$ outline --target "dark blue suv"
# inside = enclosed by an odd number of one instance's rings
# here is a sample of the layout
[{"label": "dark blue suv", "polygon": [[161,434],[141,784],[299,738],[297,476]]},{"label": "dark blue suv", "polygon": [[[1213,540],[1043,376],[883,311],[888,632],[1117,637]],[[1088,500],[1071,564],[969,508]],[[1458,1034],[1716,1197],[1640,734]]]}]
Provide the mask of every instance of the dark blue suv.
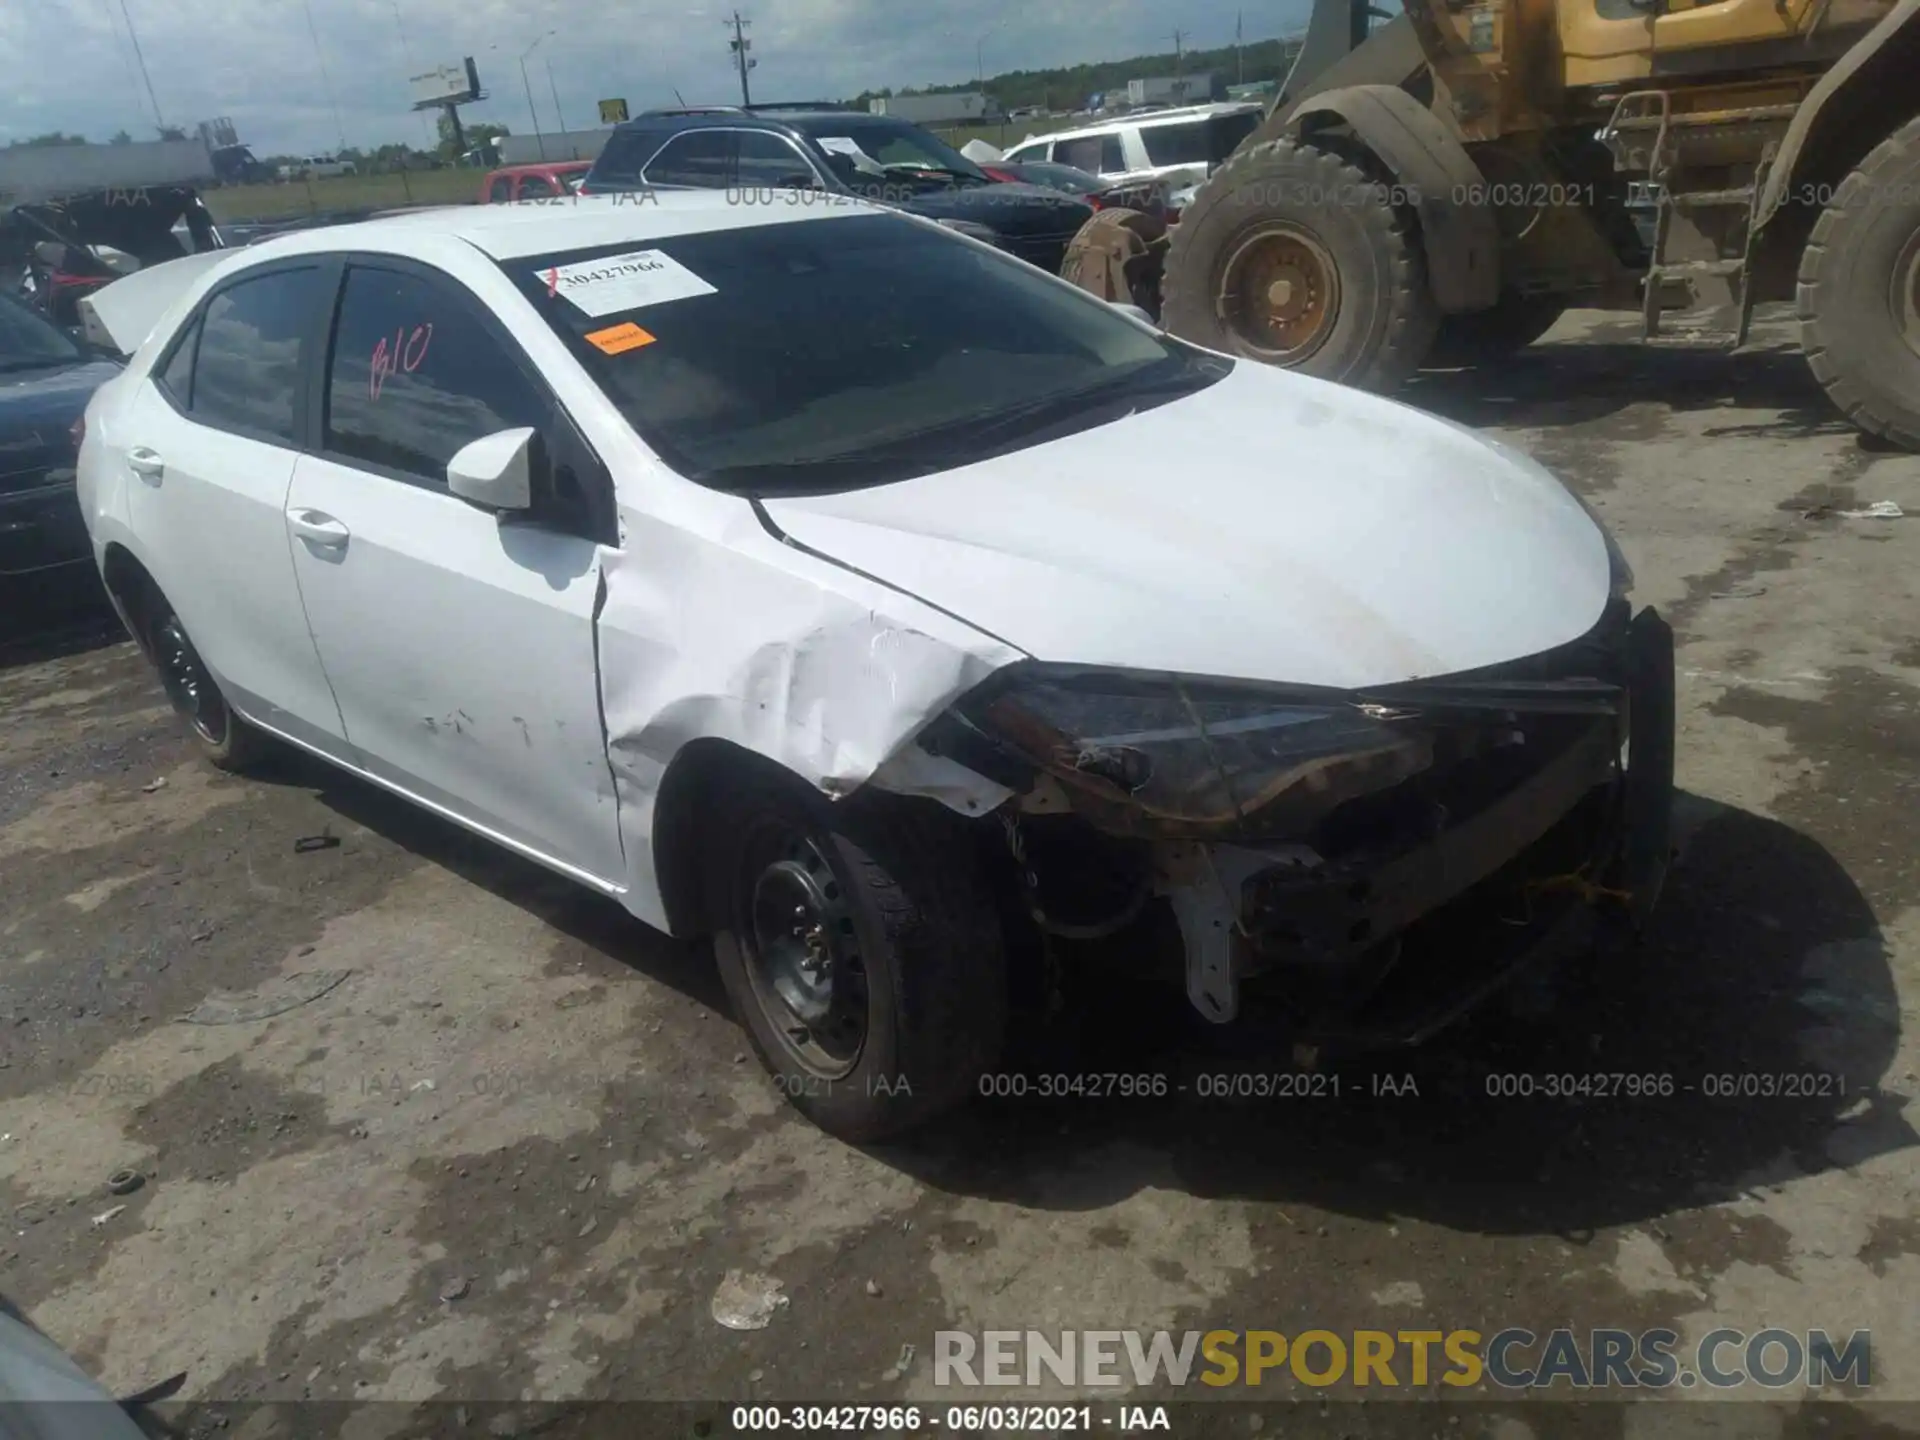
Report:
[{"label": "dark blue suv", "polygon": [[772,201],[778,191],[809,190],[858,196],[922,215],[992,242],[1018,257],[1058,274],[1068,243],[1095,211],[1081,199],[1039,186],[998,182],[937,137],[901,119],[817,103],[650,111],[617,127],[580,188],[582,194],[603,194],[647,188],[710,188],[738,192],[743,202]]}]

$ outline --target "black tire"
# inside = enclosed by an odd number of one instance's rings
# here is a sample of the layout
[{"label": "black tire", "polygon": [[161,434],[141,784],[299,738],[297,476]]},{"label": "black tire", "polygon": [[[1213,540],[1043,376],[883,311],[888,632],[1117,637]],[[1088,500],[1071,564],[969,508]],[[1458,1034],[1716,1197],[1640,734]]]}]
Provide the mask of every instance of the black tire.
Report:
[{"label": "black tire", "polygon": [[236,715],[200,657],[178,616],[166,602],[157,600],[148,619],[145,638],[148,654],[158,670],[170,703],[181,716],[199,753],[217,769],[239,773],[253,768],[272,747],[268,738]]},{"label": "black tire", "polygon": [[[716,959],[733,1008],[781,1092],[822,1130],[853,1143],[896,1137],[964,1100],[1001,1056],[1007,1026],[1008,990],[1006,952],[997,909],[968,823],[930,801],[861,794],[834,805],[797,784],[747,779],[726,786],[706,820],[706,894]],[[797,880],[793,866],[808,874],[820,895],[821,944],[832,964],[831,998],[811,1029],[777,995],[767,976],[779,969],[774,953],[792,940],[764,943],[763,913],[780,913]],[[857,1014],[861,1028],[856,1039],[846,1025]]]},{"label": "black tire", "polygon": [[[1162,321],[1173,334],[1197,344],[1368,389],[1391,389],[1420,367],[1439,325],[1422,254],[1388,186],[1378,184],[1338,155],[1292,139],[1279,139],[1238,154],[1218,170],[1174,228],[1163,289]],[[1262,325],[1250,315],[1236,324],[1221,315],[1215,303],[1230,275],[1262,246],[1300,246],[1333,271],[1326,317],[1296,344],[1261,345],[1248,332],[1297,335]]]},{"label": "black tire", "polygon": [[1567,302],[1556,297],[1526,297],[1507,292],[1495,305],[1484,311],[1443,317],[1426,364],[1442,368],[1496,362],[1532,345],[1548,332],[1565,312]]},{"label": "black tire", "polygon": [[1914,314],[1920,277],[1920,119],[1915,119],[1880,144],[1849,174],[1816,222],[1801,260],[1796,297],[1802,346],[1814,374],[1838,408],[1859,428],[1910,450],[1920,450],[1920,316]]}]

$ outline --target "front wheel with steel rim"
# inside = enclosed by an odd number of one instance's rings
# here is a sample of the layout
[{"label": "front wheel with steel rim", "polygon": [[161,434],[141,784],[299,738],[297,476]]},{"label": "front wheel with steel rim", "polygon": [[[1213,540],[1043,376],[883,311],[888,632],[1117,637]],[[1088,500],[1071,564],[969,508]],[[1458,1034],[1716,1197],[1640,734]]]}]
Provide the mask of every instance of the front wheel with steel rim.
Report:
[{"label": "front wheel with steel rim", "polygon": [[176,613],[162,605],[149,630],[149,651],[171,705],[185,720],[200,752],[219,769],[243,770],[259,759],[263,738],[233,712]]},{"label": "front wheel with steel rim", "polygon": [[1814,374],[1836,405],[1858,428],[1911,450],[1920,450],[1920,119],[1915,119],[1886,139],[1847,177],[1817,219],[1802,257],[1796,296],[1803,348]]},{"label": "front wheel with steel rim", "polygon": [[1208,180],[1175,228],[1165,270],[1162,322],[1178,337],[1261,362],[1376,390],[1390,389],[1418,368],[1432,343],[1439,318],[1403,198],[1339,155],[1287,137],[1251,147],[1234,156]]},{"label": "front wheel with steel rim", "polygon": [[730,1002],[780,1092],[824,1130],[848,1140],[870,1141],[900,1134],[965,1098],[999,1056],[1006,1025],[1006,963],[997,914],[969,824],[932,802],[873,794],[830,804],[797,782],[756,769],[721,788],[708,810],[703,829],[708,914],[716,957]]}]

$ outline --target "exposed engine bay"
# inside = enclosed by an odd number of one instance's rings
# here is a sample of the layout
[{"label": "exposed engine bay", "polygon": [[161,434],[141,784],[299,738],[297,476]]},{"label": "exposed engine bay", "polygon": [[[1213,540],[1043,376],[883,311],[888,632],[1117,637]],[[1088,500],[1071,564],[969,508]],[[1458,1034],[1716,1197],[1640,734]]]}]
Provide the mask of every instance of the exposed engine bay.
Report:
[{"label": "exposed engine bay", "polygon": [[[1549,653],[1471,673],[1355,692],[1221,685],[1181,676],[1127,675],[1034,664],[1011,666],[924,732],[919,743],[1013,790],[1001,816],[1042,928],[1065,938],[1094,939],[1130,924],[1151,894],[1168,899],[1186,944],[1186,994],[1203,1017],[1225,1024],[1255,1000],[1283,1011],[1307,1036],[1412,1043],[1434,1032],[1531,960],[1590,939],[1601,906],[1632,918],[1652,907],[1667,861],[1672,759],[1672,634],[1652,610],[1630,621],[1627,603],[1616,600],[1589,635]],[[1416,959],[1413,942],[1431,935],[1445,942]]]}]

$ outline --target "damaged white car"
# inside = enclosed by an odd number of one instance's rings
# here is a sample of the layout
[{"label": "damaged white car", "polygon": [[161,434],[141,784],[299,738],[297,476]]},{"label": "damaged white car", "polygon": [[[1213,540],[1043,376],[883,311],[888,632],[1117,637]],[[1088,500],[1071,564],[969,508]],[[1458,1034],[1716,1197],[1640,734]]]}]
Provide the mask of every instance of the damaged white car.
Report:
[{"label": "damaged white car", "polygon": [[242,767],[268,736],[302,747],[618,900],[673,935],[710,936],[738,1015],[786,1094],[825,1129],[853,1138],[894,1134],[972,1092],[1000,1055],[1024,927],[1099,937],[1164,898],[1186,940],[1167,969],[1210,1022],[1277,1005],[1304,1039],[1417,1040],[1539,956],[1586,943],[1602,910],[1644,915],[1665,875],[1672,766],[1672,636],[1651,610],[1630,618],[1626,564],[1590,512],[1531,460],[1391,401],[1193,348],[1021,262],[929,222],[851,202],[756,208],[694,192],[408,216],[282,237],[186,277],[166,313],[131,306],[145,343],[86,413],[78,485],[106,585],[214,764]]}]

